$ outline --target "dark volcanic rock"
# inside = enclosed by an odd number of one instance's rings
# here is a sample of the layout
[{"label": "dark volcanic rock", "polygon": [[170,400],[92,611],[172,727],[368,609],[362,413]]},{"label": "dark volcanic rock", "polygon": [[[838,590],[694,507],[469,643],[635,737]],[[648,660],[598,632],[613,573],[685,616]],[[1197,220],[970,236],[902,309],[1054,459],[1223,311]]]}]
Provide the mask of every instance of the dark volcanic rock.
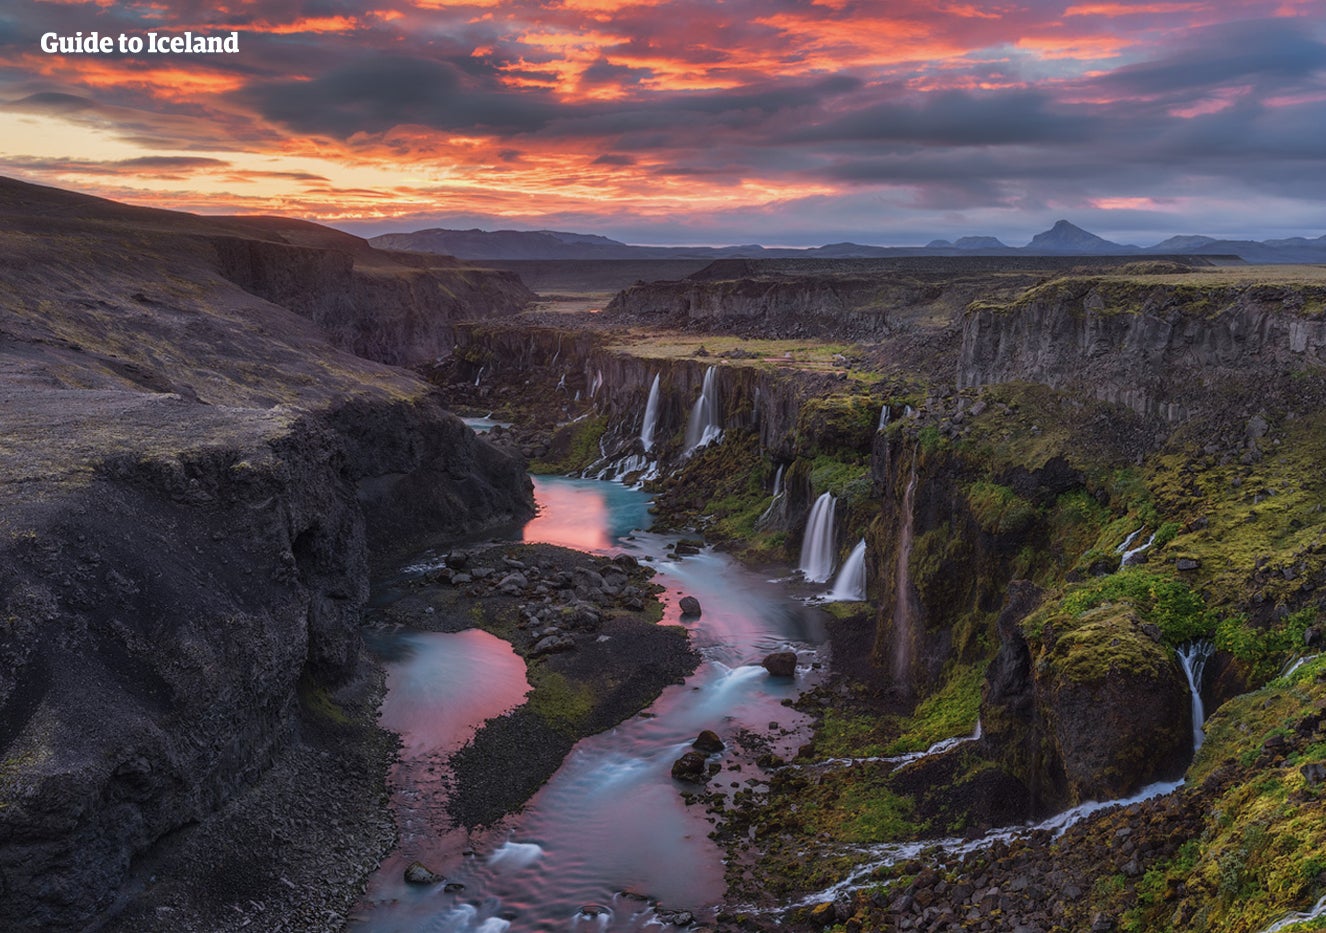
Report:
[{"label": "dark volcanic rock", "polygon": [[[0,789],[0,927],[79,928],[112,904],[134,863],[147,863],[159,841],[187,825],[200,836],[278,763],[296,760],[314,731],[300,700],[318,709],[355,666],[372,550],[529,515],[529,490],[520,466],[477,439],[413,375],[342,352],[360,315],[374,314],[373,301],[354,295],[359,271],[372,278],[393,264],[356,239],[307,223],[198,217],[132,208],[0,180],[0,246],[8,289],[0,298],[0,397],[7,443],[0,451],[0,614],[14,621],[0,629],[0,755],[6,763]],[[234,921],[261,887],[274,854],[230,860],[249,839],[214,836],[226,880],[209,887],[206,914]],[[403,330],[362,329],[383,359],[413,351]],[[166,861],[155,868],[159,890],[191,869]],[[283,886],[264,895],[269,911],[305,894]],[[323,885],[348,899],[356,882],[326,873]],[[293,843],[322,831],[306,816],[304,829],[278,827]],[[297,308],[266,301],[297,293],[308,300]],[[388,275],[404,283],[414,267],[407,263]],[[56,225],[70,237],[32,236]],[[42,270],[62,269],[58,283]]]},{"label": "dark volcanic rock", "polygon": [[688,751],[674,762],[671,769],[671,774],[674,779],[692,783],[706,783],[706,757],[703,753],[696,751]]},{"label": "dark volcanic rock", "polygon": [[791,678],[795,676],[797,657],[794,652],[776,652],[765,657],[762,664],[771,676]]},{"label": "dark volcanic rock", "polygon": [[720,739],[716,733],[710,730],[703,730],[692,744],[695,749],[706,754],[710,754],[721,752],[725,747],[725,743]]},{"label": "dark volcanic rock", "polygon": [[689,596],[683,596],[679,602],[679,607],[683,616],[693,617],[697,617],[701,615],[702,611],[699,601],[695,597]]},{"label": "dark volcanic rock", "polygon": [[418,861],[413,861],[406,869],[404,873],[404,880],[408,883],[414,885],[431,885],[445,881],[444,877],[433,872]]}]

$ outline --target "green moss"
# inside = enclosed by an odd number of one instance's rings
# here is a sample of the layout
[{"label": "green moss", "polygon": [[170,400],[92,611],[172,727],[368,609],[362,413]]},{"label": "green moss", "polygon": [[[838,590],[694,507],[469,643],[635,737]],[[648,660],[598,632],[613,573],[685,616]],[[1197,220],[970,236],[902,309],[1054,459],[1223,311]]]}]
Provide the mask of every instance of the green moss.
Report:
[{"label": "green moss", "polygon": [[299,694],[301,705],[306,713],[330,722],[342,725],[349,724],[352,720],[335,701],[325,687],[313,683],[306,679],[300,683]]},{"label": "green moss", "polygon": [[1253,627],[1241,616],[1228,618],[1222,621],[1216,631],[1216,647],[1232,654],[1249,667],[1252,678],[1256,681],[1268,680],[1288,657],[1302,649],[1306,630],[1317,622],[1318,613],[1315,608],[1307,607],[1265,627]]},{"label": "green moss", "polygon": [[870,469],[866,464],[839,461],[826,456],[819,456],[814,459],[810,468],[810,483],[812,495],[818,496],[827,491],[846,504],[857,504],[869,498],[872,492]]},{"label": "green moss", "polygon": [[1128,567],[1116,573],[1073,587],[1061,600],[1060,609],[1067,614],[1080,617],[1089,611],[1108,603],[1128,603],[1140,620],[1158,626],[1165,641],[1172,648],[1194,639],[1212,635],[1216,629],[1218,617],[1207,609],[1202,599],[1184,582],[1140,568]]},{"label": "green moss", "polygon": [[538,474],[565,474],[585,469],[600,457],[599,442],[608,425],[607,415],[600,415],[581,419],[560,427],[552,440],[548,457],[532,461],[529,465],[530,472]]},{"label": "green moss", "polygon": [[887,747],[887,754],[897,754],[923,750],[942,740],[971,733],[978,718],[984,674],[984,664],[954,665],[938,689],[920,702],[910,717],[902,722],[902,734]]},{"label": "green moss", "polygon": [[1034,505],[1016,494],[1011,488],[988,481],[979,481],[969,485],[966,490],[967,504],[982,530],[996,534],[1017,534],[1025,531],[1037,519],[1037,511]]},{"label": "green moss", "polygon": [[528,707],[554,728],[571,735],[579,735],[595,704],[594,693],[588,685],[583,683],[573,683],[561,674],[549,670],[540,664],[529,668],[528,676],[532,689],[527,698]]}]

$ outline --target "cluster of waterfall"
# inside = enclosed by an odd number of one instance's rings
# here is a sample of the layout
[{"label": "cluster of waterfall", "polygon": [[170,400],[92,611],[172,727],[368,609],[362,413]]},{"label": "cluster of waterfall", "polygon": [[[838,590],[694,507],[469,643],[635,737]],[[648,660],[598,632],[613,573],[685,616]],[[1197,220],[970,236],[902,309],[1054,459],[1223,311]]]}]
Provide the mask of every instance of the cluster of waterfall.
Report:
[{"label": "cluster of waterfall", "polygon": [[798,568],[807,581],[820,583],[829,581],[836,563],[835,548],[835,524],[836,498],[827,490],[817,498],[810,511],[803,538],[800,560]]},{"label": "cluster of waterfall", "polygon": [[[600,458],[583,472],[586,477],[612,481],[632,479],[637,484],[660,477],[663,466],[658,453],[662,400],[661,373],[656,373],[650,383],[638,436],[619,438],[611,443],[606,437],[600,441]],[[682,458],[688,457],[698,449],[721,440],[723,434],[721,409],[716,368],[712,366],[705,371],[700,394],[692,407],[686,428]],[[596,397],[603,385],[603,376],[600,370],[591,382],[590,395]]]}]

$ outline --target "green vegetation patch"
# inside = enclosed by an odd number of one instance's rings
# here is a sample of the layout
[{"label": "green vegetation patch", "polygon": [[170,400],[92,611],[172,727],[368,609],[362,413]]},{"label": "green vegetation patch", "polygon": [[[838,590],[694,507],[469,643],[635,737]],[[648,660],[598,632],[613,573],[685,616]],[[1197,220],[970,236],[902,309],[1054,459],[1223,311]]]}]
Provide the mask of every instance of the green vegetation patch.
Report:
[{"label": "green vegetation patch", "polygon": [[940,687],[921,701],[909,718],[903,721],[901,735],[887,746],[887,754],[899,754],[923,750],[942,740],[970,734],[978,720],[985,664],[953,665]]},{"label": "green vegetation patch", "polygon": [[1077,618],[1107,603],[1128,603],[1141,621],[1158,626],[1166,644],[1173,648],[1194,639],[1213,635],[1217,626],[1217,616],[1207,609],[1201,597],[1184,582],[1140,568],[1128,567],[1108,576],[1096,579],[1072,588],[1062,599],[1059,610]]},{"label": "green vegetation patch", "polygon": [[997,534],[1016,534],[1027,530],[1037,517],[1037,510],[1034,504],[1019,496],[1009,487],[986,481],[979,481],[969,485],[966,491],[968,505],[981,528],[987,532]]},{"label": "green vegetation patch", "polygon": [[547,458],[532,461],[529,465],[529,471],[536,474],[565,474],[582,470],[600,458],[599,442],[608,426],[608,416],[602,415],[583,418],[560,427],[553,437]]}]

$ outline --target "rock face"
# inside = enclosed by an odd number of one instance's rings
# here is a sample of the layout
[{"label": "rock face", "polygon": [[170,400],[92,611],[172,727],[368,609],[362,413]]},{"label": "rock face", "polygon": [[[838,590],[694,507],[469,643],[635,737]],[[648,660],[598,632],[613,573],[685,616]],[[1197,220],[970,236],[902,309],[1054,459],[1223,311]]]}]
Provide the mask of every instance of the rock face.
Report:
[{"label": "rock face", "polygon": [[998,622],[1001,649],[987,671],[982,704],[983,745],[988,754],[1021,780],[1031,793],[1030,809],[1034,814],[1090,799],[1102,800],[1123,797],[1154,781],[1178,775],[1191,755],[1191,714],[1185,681],[1169,650],[1154,642],[1125,606],[1106,605],[1085,614],[1070,627],[1064,619],[1042,609],[1035,617],[1042,630],[1036,644],[1029,644],[1020,625],[1035,610],[1043,594],[1031,583],[1015,580]]},{"label": "rock face", "polygon": [[1257,284],[1195,287],[1098,278],[1073,278],[1050,282],[1001,307],[975,306],[964,319],[958,381],[962,387],[1022,380],[1042,382],[1053,387],[1080,389],[1098,398],[1128,406],[1139,413],[1173,422],[1182,420],[1205,403],[1220,404],[1227,391],[1212,397],[1210,391],[1253,380],[1268,367],[1286,368],[1326,362],[1326,322],[1319,311],[1326,299],[1326,286]]},{"label": "rock face", "polygon": [[[261,776],[300,735],[299,698],[333,687],[356,663],[370,557],[428,534],[454,534],[530,514],[529,485],[518,465],[495,452],[439,407],[428,387],[409,374],[339,352],[305,317],[236,288],[219,270],[208,236],[250,234],[255,256],[286,256],[270,240],[342,236],[310,225],[213,220],[134,209],[8,182],[0,185],[0,249],[10,290],[0,297],[0,399],[9,443],[0,450],[0,657],[0,927],[78,929],[113,902],[134,861],[166,834],[207,817]],[[345,264],[332,250],[310,247],[285,269],[291,287]],[[66,253],[68,239],[29,235],[54,224],[81,245]]]}]

